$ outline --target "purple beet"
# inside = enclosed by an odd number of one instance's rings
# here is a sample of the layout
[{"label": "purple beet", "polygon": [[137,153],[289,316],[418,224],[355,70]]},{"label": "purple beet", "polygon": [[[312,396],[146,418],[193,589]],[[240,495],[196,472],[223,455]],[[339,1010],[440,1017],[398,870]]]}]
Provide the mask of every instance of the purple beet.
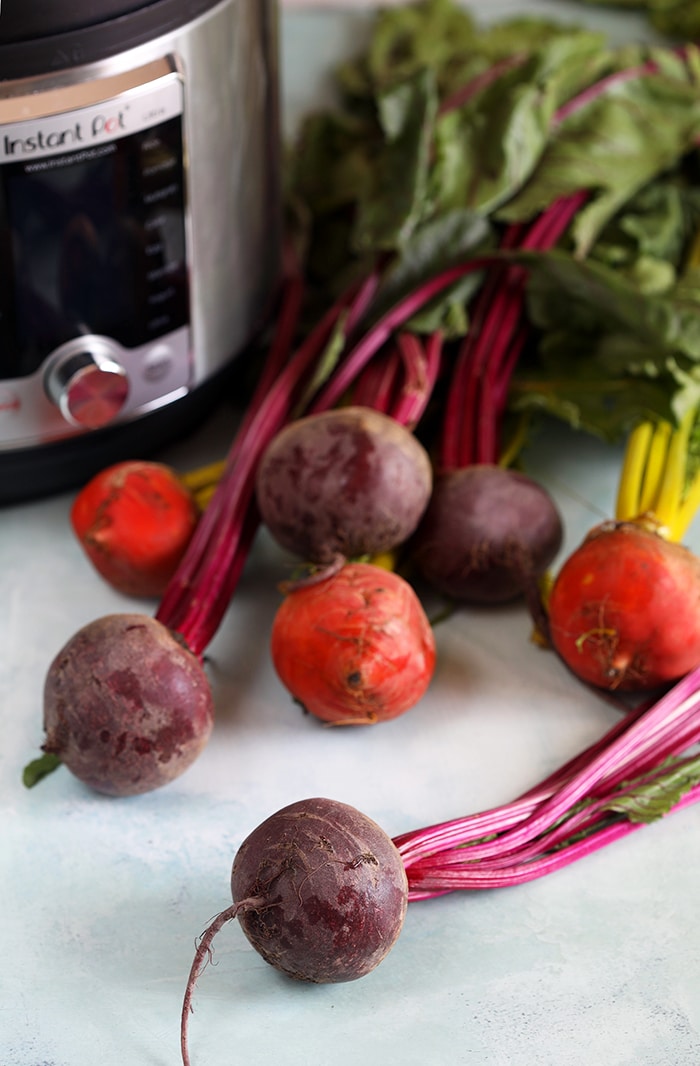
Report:
[{"label": "purple beet", "polygon": [[191,765],[208,741],[214,722],[213,698],[208,680],[198,659],[164,625],[149,616],[135,613],[104,616],[80,629],[58,653],[48,671],[44,692],[45,753],[56,755],[74,775],[97,791],[118,797],[147,792],[172,781]]},{"label": "purple beet", "polygon": [[436,478],[430,502],[411,544],[411,556],[418,570],[431,586],[450,598],[478,604],[498,604],[518,598],[533,580],[540,576],[555,557],[562,543],[563,529],[559,512],[546,490],[525,474],[490,464],[476,464],[444,473]]}]

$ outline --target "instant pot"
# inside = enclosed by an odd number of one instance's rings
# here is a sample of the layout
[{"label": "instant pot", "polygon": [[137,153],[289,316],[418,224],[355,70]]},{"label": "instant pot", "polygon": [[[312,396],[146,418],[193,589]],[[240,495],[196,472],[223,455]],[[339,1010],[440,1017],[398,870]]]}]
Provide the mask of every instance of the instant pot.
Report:
[{"label": "instant pot", "polygon": [[0,0],[0,503],[29,498],[77,485],[113,460],[152,452],[182,434],[206,414],[268,315],[278,282],[281,230],[277,34],[274,0]]}]

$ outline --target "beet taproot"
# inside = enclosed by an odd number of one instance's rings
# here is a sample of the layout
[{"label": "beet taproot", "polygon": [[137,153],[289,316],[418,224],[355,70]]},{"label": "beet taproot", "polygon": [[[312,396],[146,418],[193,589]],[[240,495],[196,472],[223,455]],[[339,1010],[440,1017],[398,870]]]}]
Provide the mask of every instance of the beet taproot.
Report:
[{"label": "beet taproot", "polygon": [[542,574],[555,557],[562,543],[563,527],[559,513],[548,492],[530,477],[517,471],[491,464],[476,464],[440,474],[436,479],[429,505],[410,544],[410,555],[418,571],[431,586],[450,598],[478,604],[496,604],[508,602],[522,595],[528,584]]},{"label": "beet taproot", "polygon": [[75,776],[98,792],[119,796],[140,794],[169,783],[188,768],[208,741],[214,722],[213,696],[205,673],[198,659],[164,625],[145,614],[113,614],[98,619],[81,628],[58,653],[49,667],[44,688],[44,752],[55,755]]},{"label": "beet taproot", "polygon": [[256,476],[256,497],[263,521],[278,544],[307,561],[324,565],[339,556],[349,559],[390,550],[403,543],[415,529],[428,503],[432,486],[432,468],[427,452],[412,432],[390,417],[370,408],[358,406],[334,409],[294,420],[279,432],[263,454]]},{"label": "beet taproot", "polygon": [[246,937],[266,962],[289,977],[304,982],[325,983],[353,981],[369,973],[387,956],[401,932],[408,905],[408,883],[403,861],[393,841],[375,821],[346,803],[318,797],[291,803],[263,821],[241,844],[233,862],[231,877],[232,906],[218,914],[200,939],[187,983],[181,1018],[181,1043],[183,1063],[188,1066],[188,1023],[195,984],[210,956],[213,938],[227,922],[237,917]]},{"label": "beet taproot", "polygon": [[427,689],[433,675],[436,655],[433,631],[419,599],[410,584],[397,574],[369,563],[348,563],[335,573],[318,581],[300,585],[286,594],[273,619],[270,641],[272,663],[283,685],[307,711],[323,721],[339,725],[367,725],[395,718],[416,704]]},{"label": "beet taproot", "polygon": [[644,691],[678,679],[700,664],[700,561],[690,550],[635,522],[604,522],[592,529],[579,547],[566,560],[556,575],[548,601],[549,634],[553,647],[579,678],[607,690]]}]

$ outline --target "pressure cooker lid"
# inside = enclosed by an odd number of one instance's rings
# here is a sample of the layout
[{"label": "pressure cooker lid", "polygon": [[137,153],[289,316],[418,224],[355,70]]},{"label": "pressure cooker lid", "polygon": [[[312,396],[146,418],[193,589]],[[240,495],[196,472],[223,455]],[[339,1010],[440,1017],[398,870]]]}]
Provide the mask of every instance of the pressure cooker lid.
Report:
[{"label": "pressure cooker lid", "polygon": [[102,0],[99,4],[92,0],[2,0],[0,7],[0,41],[7,42],[33,40],[105,22],[117,17],[151,5],[143,0]]},{"label": "pressure cooker lid", "polygon": [[209,9],[215,7],[222,0],[90,0],[0,0],[0,83],[3,79],[40,74],[106,58],[184,26]]}]

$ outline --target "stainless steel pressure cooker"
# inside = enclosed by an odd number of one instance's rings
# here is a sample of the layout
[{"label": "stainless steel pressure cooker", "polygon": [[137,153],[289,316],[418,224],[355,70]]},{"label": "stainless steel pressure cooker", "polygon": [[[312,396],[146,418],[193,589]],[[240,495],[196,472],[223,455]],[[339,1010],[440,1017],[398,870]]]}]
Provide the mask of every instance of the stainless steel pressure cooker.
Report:
[{"label": "stainless steel pressure cooker", "polygon": [[0,504],[76,485],[112,460],[149,453],[179,435],[206,412],[234,364],[238,365],[268,312],[278,277],[280,226],[277,24],[272,0],[0,0]]}]

